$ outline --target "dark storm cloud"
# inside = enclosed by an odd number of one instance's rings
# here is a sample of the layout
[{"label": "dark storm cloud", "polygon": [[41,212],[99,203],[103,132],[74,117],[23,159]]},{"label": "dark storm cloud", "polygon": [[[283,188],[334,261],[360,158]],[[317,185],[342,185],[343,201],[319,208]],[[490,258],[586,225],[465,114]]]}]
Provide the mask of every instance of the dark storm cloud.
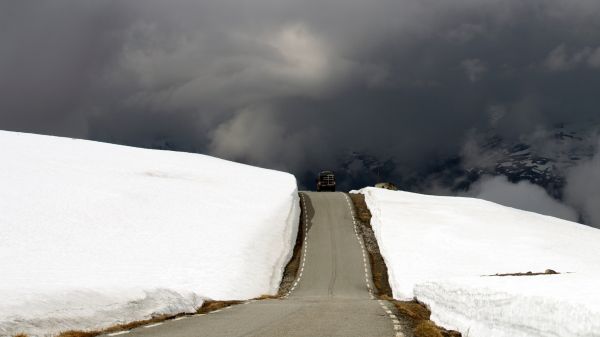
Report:
[{"label": "dark storm cloud", "polygon": [[0,126],[5,129],[83,136],[87,136],[87,120],[81,109],[85,108],[86,96],[92,94],[90,84],[113,52],[108,41],[109,37],[106,28],[117,24],[119,17],[118,9],[106,2],[102,4],[98,2],[32,1],[20,1],[16,2],[1,2],[0,7]]},{"label": "dark storm cloud", "polygon": [[340,153],[356,150],[384,158],[394,156],[400,164],[397,173],[418,169],[441,157],[458,153],[469,130],[494,125],[504,136],[516,138],[539,127],[586,118],[598,114],[600,78],[600,3],[594,0],[467,0],[451,1],[415,0],[393,1],[336,0],[176,1],[37,1],[27,0],[0,3],[0,128],[80,137],[143,146],[161,147],[202,152],[264,166],[289,170],[300,175],[307,171],[335,165]]}]

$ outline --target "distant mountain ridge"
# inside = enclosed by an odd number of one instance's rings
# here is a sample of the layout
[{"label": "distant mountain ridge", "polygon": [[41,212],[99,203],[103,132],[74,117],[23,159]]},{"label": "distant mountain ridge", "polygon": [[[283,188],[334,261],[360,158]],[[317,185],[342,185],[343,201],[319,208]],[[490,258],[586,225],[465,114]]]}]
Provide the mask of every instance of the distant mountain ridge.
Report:
[{"label": "distant mountain ridge", "polygon": [[589,122],[578,124],[560,124],[549,130],[541,130],[515,140],[504,138],[494,129],[474,133],[466,143],[462,152],[454,156],[443,159],[429,166],[421,172],[403,173],[397,160],[393,157],[383,159],[366,153],[351,152],[342,158],[336,172],[341,186],[349,186],[353,188],[371,185],[378,181],[391,181],[402,189],[410,191],[431,193],[442,192],[456,194],[468,191],[475,182],[485,175],[496,176],[500,175],[505,176],[512,182],[528,181],[545,189],[549,195],[558,200],[562,199],[567,170],[582,161],[592,158],[595,153],[598,139],[598,123]]}]

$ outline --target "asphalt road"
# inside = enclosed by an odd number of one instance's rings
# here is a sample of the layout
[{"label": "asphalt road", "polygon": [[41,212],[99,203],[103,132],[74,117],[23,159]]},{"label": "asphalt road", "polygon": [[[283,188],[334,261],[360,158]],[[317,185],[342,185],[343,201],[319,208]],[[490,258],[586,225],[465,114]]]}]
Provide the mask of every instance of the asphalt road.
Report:
[{"label": "asphalt road", "polygon": [[303,261],[296,284],[284,299],[251,301],[204,315],[186,316],[180,319],[130,330],[126,336],[163,337],[198,337],[203,336],[242,337],[258,336],[265,337],[336,336],[353,337],[403,336],[395,316],[387,309],[392,305],[386,302],[375,300],[371,294],[372,287],[369,266],[363,243],[356,232],[349,198],[344,193],[302,192],[302,197],[307,219],[307,237],[302,250]]}]

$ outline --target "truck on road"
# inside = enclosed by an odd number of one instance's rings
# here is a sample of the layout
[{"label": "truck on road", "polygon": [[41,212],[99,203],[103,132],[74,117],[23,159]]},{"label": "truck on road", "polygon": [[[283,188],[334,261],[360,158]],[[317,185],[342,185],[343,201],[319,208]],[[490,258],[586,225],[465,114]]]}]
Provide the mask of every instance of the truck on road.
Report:
[{"label": "truck on road", "polygon": [[317,180],[317,192],[328,191],[334,192],[336,189],[335,174],[331,171],[323,171],[319,173]]}]

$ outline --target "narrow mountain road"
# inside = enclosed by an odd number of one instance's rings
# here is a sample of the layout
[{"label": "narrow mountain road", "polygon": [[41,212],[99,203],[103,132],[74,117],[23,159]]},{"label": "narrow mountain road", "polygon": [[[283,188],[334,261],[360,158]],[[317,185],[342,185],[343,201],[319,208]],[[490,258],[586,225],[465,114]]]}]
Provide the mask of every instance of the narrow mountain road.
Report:
[{"label": "narrow mountain road", "polygon": [[356,231],[351,203],[344,193],[322,193],[302,192],[302,197],[306,220],[307,235],[302,248],[302,263],[295,285],[285,299],[252,301],[203,315],[187,316],[180,319],[139,328],[127,332],[127,336],[162,337],[198,337],[202,336],[243,337],[257,336],[268,337],[332,336],[355,337],[401,336],[396,318],[387,307],[392,305],[387,302],[375,300],[371,292],[373,287],[365,248]]}]

